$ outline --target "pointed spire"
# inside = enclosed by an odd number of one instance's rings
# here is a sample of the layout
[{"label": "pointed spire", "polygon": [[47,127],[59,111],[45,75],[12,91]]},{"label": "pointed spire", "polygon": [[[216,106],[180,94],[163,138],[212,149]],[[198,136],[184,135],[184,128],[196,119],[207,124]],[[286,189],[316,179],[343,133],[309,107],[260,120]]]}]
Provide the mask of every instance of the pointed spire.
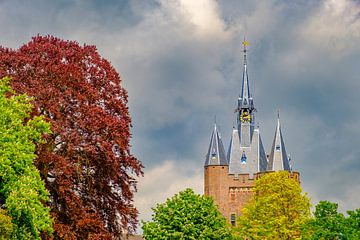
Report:
[{"label": "pointed spire", "polygon": [[291,169],[288,156],[286,152],[285,146],[281,130],[280,119],[280,112],[278,109],[278,114],[277,125],[273,142],[270,154],[269,159],[267,170],[273,171],[286,170],[291,171]]},{"label": "pointed spire", "polygon": [[251,103],[250,102],[251,95],[250,94],[250,90],[248,78],[247,67],[247,49],[246,47],[250,44],[244,39],[243,43],[242,41],[243,47],[244,59],[243,72],[242,83],[241,100],[241,106],[244,107],[250,107]]},{"label": "pointed spire", "polygon": [[206,154],[205,166],[212,165],[220,165],[225,166],[223,165],[228,165],[227,159],[226,157],[224,148],[220,134],[217,128],[216,120],[216,116],[215,118],[214,128],[213,130],[207,155]]},{"label": "pointed spire", "polygon": [[242,80],[242,86],[240,98],[238,100],[238,106],[237,110],[238,114],[237,119],[238,126],[238,130],[240,137],[240,145],[243,147],[250,147],[252,140],[253,133],[254,129],[255,117],[255,113],[254,115],[255,110],[252,97],[251,98],[247,68],[247,47],[249,43],[244,39],[243,44],[244,50],[243,48],[244,58],[244,66]]}]

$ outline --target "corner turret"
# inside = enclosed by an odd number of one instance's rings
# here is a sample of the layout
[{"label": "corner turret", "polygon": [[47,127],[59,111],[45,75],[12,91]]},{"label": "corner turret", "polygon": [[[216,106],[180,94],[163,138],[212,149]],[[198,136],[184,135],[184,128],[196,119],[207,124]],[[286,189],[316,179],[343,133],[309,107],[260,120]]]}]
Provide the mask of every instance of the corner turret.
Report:
[{"label": "corner turret", "polygon": [[207,153],[205,162],[204,166],[215,165],[227,166],[228,162],[226,157],[225,152],[220,133],[218,131],[216,122],[215,121],[214,126],[214,127],[211,138],[209,148]]},{"label": "corner turret", "polygon": [[274,138],[273,141],[272,148],[271,148],[267,170],[271,171],[275,171],[284,170],[291,171],[290,160],[286,152],[285,146],[282,134],[280,123],[280,117],[278,112],[278,114],[277,125]]}]

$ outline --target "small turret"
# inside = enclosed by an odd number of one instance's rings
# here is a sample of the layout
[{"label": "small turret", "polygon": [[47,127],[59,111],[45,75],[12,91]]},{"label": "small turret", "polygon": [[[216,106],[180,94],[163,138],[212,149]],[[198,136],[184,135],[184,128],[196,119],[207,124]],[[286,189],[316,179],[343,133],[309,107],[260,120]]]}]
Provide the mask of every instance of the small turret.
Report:
[{"label": "small turret", "polygon": [[219,131],[218,131],[216,123],[214,123],[214,128],[212,134],[208,151],[206,157],[205,163],[204,167],[211,165],[219,165],[223,166],[228,165],[228,162],[226,157],[224,148]]},{"label": "small turret", "polygon": [[286,152],[285,146],[281,130],[279,112],[278,114],[277,125],[273,142],[272,147],[270,153],[269,160],[267,168],[267,170],[271,171],[275,171],[284,170],[291,171],[291,168],[289,160],[290,160]]}]

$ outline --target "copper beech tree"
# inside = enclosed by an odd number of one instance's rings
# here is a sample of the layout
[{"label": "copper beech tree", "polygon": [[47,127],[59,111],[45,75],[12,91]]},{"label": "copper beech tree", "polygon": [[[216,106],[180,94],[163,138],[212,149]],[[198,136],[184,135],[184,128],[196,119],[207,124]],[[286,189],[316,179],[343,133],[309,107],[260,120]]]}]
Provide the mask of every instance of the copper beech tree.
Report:
[{"label": "copper beech tree", "polygon": [[63,40],[50,36],[36,36],[28,43],[16,50],[0,47],[0,77],[10,76],[12,88],[18,93],[25,93],[34,99],[32,103],[35,107],[32,115],[44,115],[47,121],[51,122],[52,134],[47,136],[46,143],[37,145],[36,153],[38,157],[35,163],[50,194],[50,200],[49,204],[54,221],[54,239],[116,239],[124,231],[133,232],[137,223],[137,211],[133,205],[133,193],[136,188],[135,176],[142,175],[142,165],[130,152],[130,136],[131,119],[129,115],[127,104],[127,91],[121,87],[121,81],[119,75],[107,60],[101,57],[94,46],[80,46],[77,42]]}]

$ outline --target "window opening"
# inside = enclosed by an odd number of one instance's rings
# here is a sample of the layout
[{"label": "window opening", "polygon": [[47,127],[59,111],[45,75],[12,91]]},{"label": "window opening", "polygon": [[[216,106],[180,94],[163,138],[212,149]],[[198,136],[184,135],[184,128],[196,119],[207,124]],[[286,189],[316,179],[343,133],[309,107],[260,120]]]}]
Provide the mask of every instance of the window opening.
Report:
[{"label": "window opening", "polygon": [[235,214],[231,214],[230,219],[231,225],[234,226],[235,226],[236,222],[236,215]]},{"label": "window opening", "polygon": [[241,163],[244,164],[246,164],[247,160],[247,158],[245,154],[245,152],[243,152],[241,159]]}]

